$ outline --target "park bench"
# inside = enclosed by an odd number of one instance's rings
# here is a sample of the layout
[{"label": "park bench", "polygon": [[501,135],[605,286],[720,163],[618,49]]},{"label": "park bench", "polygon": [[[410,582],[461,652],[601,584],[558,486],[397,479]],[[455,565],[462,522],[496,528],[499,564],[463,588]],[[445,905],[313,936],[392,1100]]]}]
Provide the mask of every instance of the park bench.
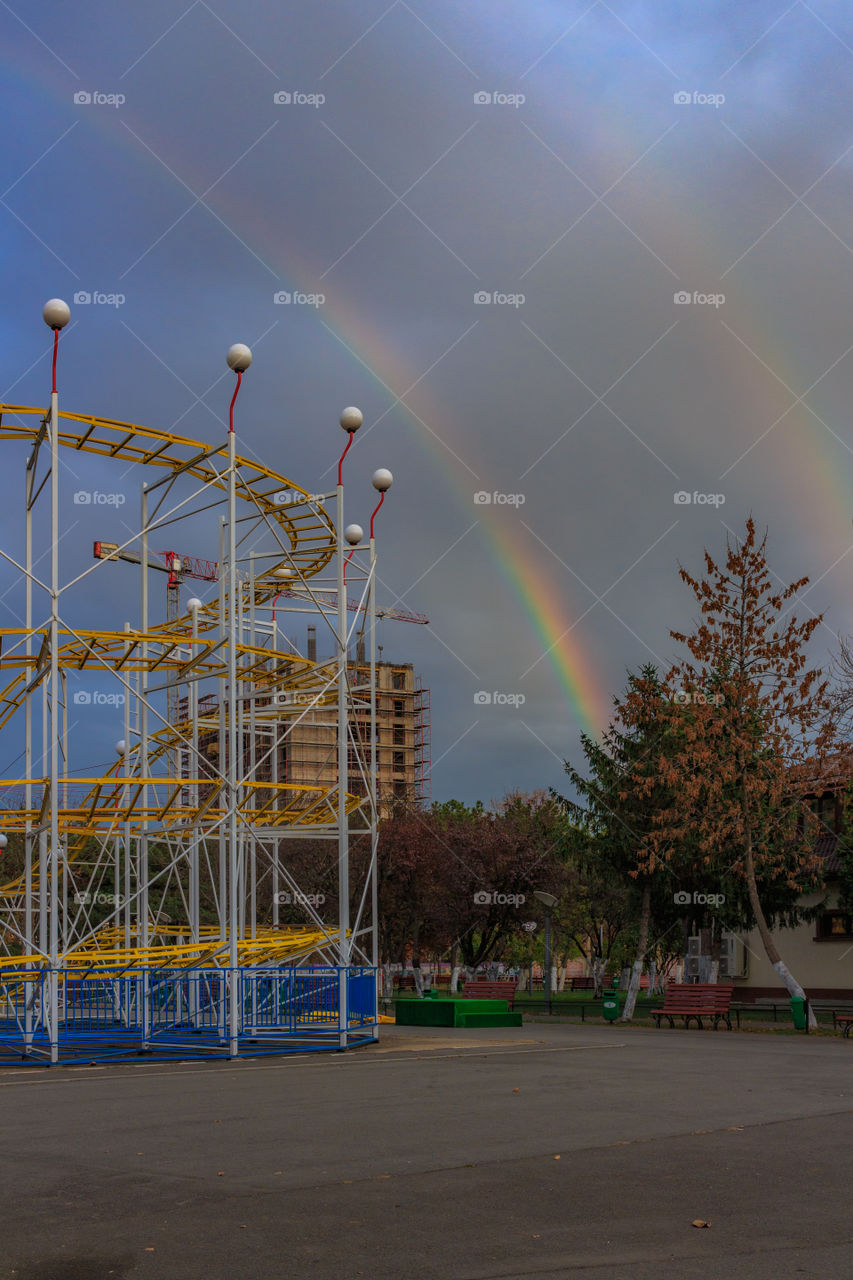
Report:
[{"label": "park bench", "polygon": [[670,1026],[674,1028],[674,1017],[681,1017],[684,1021],[685,1028],[689,1027],[691,1019],[695,1019],[699,1028],[703,1028],[703,1017],[712,1020],[714,1031],[721,1020],[731,1029],[730,1007],[733,991],[733,985],[709,984],[671,984],[666,989],[663,1006],[651,1012],[659,1028],[663,1017],[668,1018]]},{"label": "park bench", "polygon": [[851,1027],[853,1027],[853,1014],[838,1014],[833,1011],[833,1022],[834,1026],[840,1027],[842,1031],[842,1038],[850,1038]]},{"label": "park bench", "polygon": [[406,990],[411,991],[415,991],[415,983],[414,976],[410,974],[394,974],[393,979],[394,987],[402,991]]},{"label": "park bench", "polygon": [[469,981],[464,984],[463,997],[471,999],[491,999],[507,1001],[508,1008],[512,1011],[514,998],[518,984],[514,979],[493,981],[479,980]]},{"label": "park bench", "polygon": [[582,990],[594,990],[594,979],[588,975],[583,977],[573,977],[571,980],[571,991]]}]

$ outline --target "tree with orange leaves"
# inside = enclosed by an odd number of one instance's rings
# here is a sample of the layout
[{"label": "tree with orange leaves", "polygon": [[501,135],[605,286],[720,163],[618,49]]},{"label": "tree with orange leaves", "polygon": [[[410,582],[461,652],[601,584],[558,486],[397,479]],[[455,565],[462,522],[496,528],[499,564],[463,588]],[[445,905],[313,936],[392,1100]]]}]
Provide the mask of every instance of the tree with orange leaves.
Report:
[{"label": "tree with orange leaves", "polygon": [[679,573],[696,598],[702,616],[691,634],[671,633],[689,652],[667,676],[672,694],[670,713],[679,725],[659,763],[659,777],[672,801],[657,813],[654,830],[645,846],[649,860],[669,860],[688,844],[704,872],[717,871],[722,879],[738,878],[746,885],[750,922],[757,928],[769,961],[792,997],[805,993],[782,959],[769,925],[781,900],[786,900],[788,922],[798,895],[820,883],[813,851],[817,822],[805,801],[832,771],[832,755],[837,749],[837,727],[829,685],[821,670],[808,666],[806,648],[822,617],[795,618],[791,603],[809,580],[805,577],[780,589],[774,585],[766,559],[766,534],[759,539],[751,516],[743,539],[727,539],[725,562],[718,565],[706,550],[704,579],[695,578],[683,567]]}]

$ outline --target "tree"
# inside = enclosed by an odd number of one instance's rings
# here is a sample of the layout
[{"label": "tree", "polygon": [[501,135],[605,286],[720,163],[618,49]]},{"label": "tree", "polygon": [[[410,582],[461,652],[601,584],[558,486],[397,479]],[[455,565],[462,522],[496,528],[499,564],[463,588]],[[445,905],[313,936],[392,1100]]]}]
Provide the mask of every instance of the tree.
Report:
[{"label": "tree", "polygon": [[614,717],[599,743],[584,734],[582,744],[588,767],[583,774],[566,761],[565,769],[579,795],[580,802],[564,800],[566,810],[579,826],[579,839],[585,860],[595,866],[602,882],[624,886],[626,915],[638,923],[630,984],[622,1016],[624,1020],[632,1019],[654,919],[659,933],[671,928],[674,920],[673,874],[678,868],[666,866],[656,855],[653,843],[658,812],[672,801],[662,774],[659,763],[671,750],[670,739],[678,724],[669,713],[668,691],[653,665],[648,664],[629,676],[624,694],[614,697]]},{"label": "tree", "polygon": [[[704,579],[695,578],[683,567],[678,571],[699,604],[701,617],[692,633],[671,633],[689,652],[669,672],[668,682],[678,693],[678,732],[670,735],[670,751],[660,753],[657,772],[670,801],[658,811],[653,837],[642,850],[647,865],[667,864],[689,843],[695,850],[698,866],[744,883],[750,918],[758,930],[768,959],[792,996],[805,994],[783,961],[770,929],[775,917],[784,913],[787,923],[803,916],[796,899],[819,882],[813,848],[817,821],[804,801],[826,777],[837,742],[836,716],[828,684],[820,670],[807,666],[806,646],[823,617],[796,620],[790,604],[809,580],[804,577],[779,590],[773,586],[766,558],[766,533],[759,541],[752,518],[747,519],[744,539],[727,539],[725,562],[718,565],[706,550]],[[640,781],[650,795],[661,790],[659,784],[647,776]]]},{"label": "tree", "polygon": [[554,933],[570,942],[587,963],[593,980],[594,997],[600,996],[607,971],[613,960],[620,964],[624,954],[624,944],[631,927],[635,895],[634,885],[598,855],[593,839],[582,827],[577,827],[572,834],[567,869],[567,886],[554,913]]},{"label": "tree", "polygon": [[443,851],[437,837],[435,819],[430,811],[400,803],[381,824],[377,856],[377,871],[379,956],[384,972],[383,990],[389,995],[392,990],[391,965],[396,962],[404,967],[411,953],[417,993],[422,994],[423,986],[420,961],[422,947],[443,949],[445,938],[441,924],[443,913],[441,905]]},{"label": "tree", "polygon": [[530,794],[512,793],[488,811],[481,804],[469,810],[455,802],[434,808],[439,834],[447,853],[445,861],[443,930],[456,946],[466,971],[470,974],[479,966],[501,956],[509,938],[519,934],[534,891],[539,888],[558,889],[563,860],[566,833],[565,820],[558,804],[544,792]]},{"label": "tree", "polygon": [[[454,800],[423,809],[400,805],[381,823],[378,860],[379,921],[381,954],[385,965],[412,955],[416,983],[420,991],[420,948],[440,952],[452,951],[470,974],[477,966],[499,958],[509,938],[521,931],[524,904],[536,888],[550,887],[558,874],[565,823],[559,807],[544,792],[533,795],[511,794],[488,811],[480,802],[471,807]],[[454,966],[454,983],[460,967]]]}]

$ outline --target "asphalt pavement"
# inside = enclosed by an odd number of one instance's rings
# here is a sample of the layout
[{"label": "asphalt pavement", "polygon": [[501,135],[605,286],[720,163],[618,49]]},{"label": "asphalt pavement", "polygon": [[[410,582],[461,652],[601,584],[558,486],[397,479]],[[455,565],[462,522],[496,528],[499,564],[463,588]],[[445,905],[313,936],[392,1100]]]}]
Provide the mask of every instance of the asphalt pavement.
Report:
[{"label": "asphalt pavement", "polygon": [[0,1275],[21,1280],[276,1280],[286,1277],[346,1280],[518,1280],[522,1277],[654,1280],[782,1280],[802,1276],[848,1280],[853,1271],[850,1189],[853,1177],[853,1042],[782,1034],[531,1024],[516,1030],[464,1030],[383,1027],[380,1044],[348,1054],[201,1063],[0,1070],[2,1244]]}]

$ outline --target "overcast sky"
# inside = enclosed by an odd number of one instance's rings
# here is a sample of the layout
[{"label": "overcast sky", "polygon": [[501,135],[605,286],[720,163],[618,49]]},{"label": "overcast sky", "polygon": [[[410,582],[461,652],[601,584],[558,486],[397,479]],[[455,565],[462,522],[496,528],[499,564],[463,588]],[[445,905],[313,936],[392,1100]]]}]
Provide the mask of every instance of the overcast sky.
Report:
[{"label": "overcast sky", "polygon": [[[256,354],[240,403],[241,445],[312,492],[329,485],[343,405],[358,404],[366,417],[349,466],[348,516],[365,522],[375,467],[390,466],[396,480],[378,526],[382,601],[426,613],[430,627],[384,623],[384,657],[413,663],[432,692],[433,796],[488,800],[516,787],[562,786],[562,759],[579,760],[579,731],[602,729],[627,668],[676,656],[668,630],[690,623],[691,598],[676,576],[679,561],[693,570],[752,514],[770,529],[770,563],[781,578],[812,577],[806,606],[827,614],[814,645],[818,662],[852,626],[853,365],[853,10],[828,0],[734,3],[508,0],[314,0],[121,4],[28,5],[3,3],[2,346],[2,400],[43,405],[50,385],[42,302],[57,294],[72,303],[73,323],[62,336],[62,407],[221,440],[230,383],[221,379],[227,346],[245,340]],[[139,490],[107,463],[64,472],[64,568],[86,567],[93,537],[119,538]],[[4,444],[2,530],[8,546],[20,545],[23,453]],[[137,621],[131,584],[115,577],[115,596],[85,602],[102,626]],[[126,494],[125,508],[73,504],[76,486]],[[6,573],[3,626],[20,625],[18,591]],[[114,726],[91,721],[91,751],[97,760]],[[200,527],[189,553],[217,558],[211,535]]]}]

